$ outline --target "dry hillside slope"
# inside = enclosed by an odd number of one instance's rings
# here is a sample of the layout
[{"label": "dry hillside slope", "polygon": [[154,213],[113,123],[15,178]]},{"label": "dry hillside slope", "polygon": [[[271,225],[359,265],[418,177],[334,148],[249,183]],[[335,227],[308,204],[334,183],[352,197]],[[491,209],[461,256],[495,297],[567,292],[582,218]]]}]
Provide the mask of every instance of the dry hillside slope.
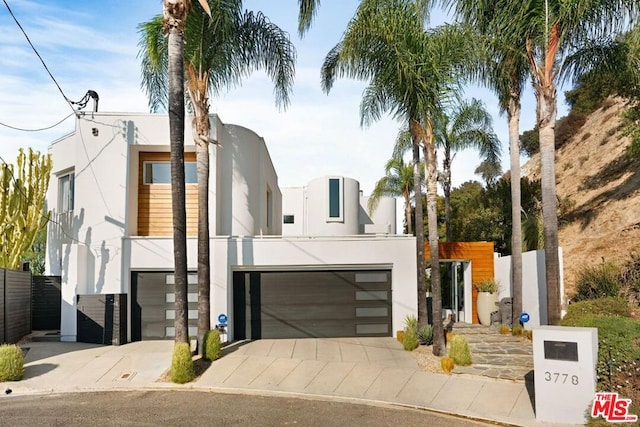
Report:
[{"label": "dry hillside slope", "polygon": [[[560,219],[559,243],[563,250],[566,293],[570,296],[573,290],[576,270],[582,266],[600,263],[604,260],[620,263],[626,260],[628,253],[640,250],[640,161],[631,159],[625,154],[631,139],[622,135],[622,113],[626,106],[624,99],[612,98],[605,101],[602,107],[590,115],[582,128],[562,147],[556,151],[556,171],[557,193],[561,205],[569,206]],[[540,172],[539,155],[535,155],[523,166],[523,175],[538,180]]]}]

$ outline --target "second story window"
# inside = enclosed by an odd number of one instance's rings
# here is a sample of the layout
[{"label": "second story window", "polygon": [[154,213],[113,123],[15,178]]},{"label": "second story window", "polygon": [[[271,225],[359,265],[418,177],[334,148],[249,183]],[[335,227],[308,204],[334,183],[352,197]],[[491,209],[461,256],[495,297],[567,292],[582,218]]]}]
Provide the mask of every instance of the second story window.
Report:
[{"label": "second story window", "polygon": [[59,199],[58,204],[59,208],[59,212],[62,213],[73,211],[74,207],[74,185],[75,175],[72,171],[72,173],[68,173],[59,177]]},{"label": "second story window", "polygon": [[328,178],[328,216],[327,221],[332,222],[339,222],[343,220],[343,182],[342,178]]},{"label": "second story window", "polygon": [[[144,184],[171,184],[171,166],[170,162],[164,161],[150,161],[143,164]],[[185,184],[196,184],[197,182],[196,162],[190,162],[184,161],[185,169]]]}]

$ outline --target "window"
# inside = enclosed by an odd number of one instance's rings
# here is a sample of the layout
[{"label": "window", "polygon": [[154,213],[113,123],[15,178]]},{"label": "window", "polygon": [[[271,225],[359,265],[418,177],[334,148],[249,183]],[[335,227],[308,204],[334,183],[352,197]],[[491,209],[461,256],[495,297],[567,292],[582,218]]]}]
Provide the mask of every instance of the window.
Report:
[{"label": "window", "polygon": [[286,224],[294,224],[294,215],[284,215],[283,218],[283,223]]},{"label": "window", "polygon": [[342,204],[343,194],[343,183],[342,178],[328,178],[328,221],[342,221],[343,217],[343,208]]},{"label": "window", "polygon": [[73,211],[74,205],[74,187],[75,173],[69,173],[60,177],[59,178],[59,212],[61,213]]},{"label": "window", "polygon": [[272,192],[270,188],[267,188],[266,197],[266,224],[267,228],[271,228],[272,224],[272,215],[273,217],[272,206],[273,203],[272,198]]},{"label": "window", "polygon": [[[143,174],[144,184],[171,184],[171,166],[170,162],[154,161],[152,162],[144,162],[143,166],[144,168]],[[184,161],[185,169],[185,183],[190,184],[197,184],[196,162],[188,162]]]}]

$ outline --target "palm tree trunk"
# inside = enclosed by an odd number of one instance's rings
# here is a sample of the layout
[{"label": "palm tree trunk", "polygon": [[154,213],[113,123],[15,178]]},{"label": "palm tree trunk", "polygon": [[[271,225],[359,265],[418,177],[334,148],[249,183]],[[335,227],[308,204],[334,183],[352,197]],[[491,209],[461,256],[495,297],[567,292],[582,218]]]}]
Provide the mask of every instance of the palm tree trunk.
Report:
[{"label": "palm tree trunk", "polygon": [[445,235],[447,243],[451,241],[451,206],[450,202],[451,190],[451,146],[446,142],[444,151],[443,170],[443,188],[445,200]]},{"label": "palm tree trunk", "polygon": [[184,72],[183,65],[184,27],[186,16],[186,6],[182,0],[164,0],[164,8],[165,28],[168,33],[168,52],[169,62],[168,66],[169,82],[168,107],[170,134],[171,184],[172,190],[173,232],[175,289],[175,342],[189,342],[188,327],[187,274],[186,235],[185,181],[184,162],[184,120],[185,116],[184,99]]},{"label": "palm tree trunk", "polygon": [[196,137],[196,148],[198,191],[198,313],[198,353],[203,356],[205,333],[211,329],[210,312],[210,264],[209,195],[209,153],[208,144],[210,128],[208,115],[197,115],[194,119],[194,129]]},{"label": "palm tree trunk", "polygon": [[424,142],[427,172],[426,174],[427,192],[428,238],[430,254],[432,305],[433,329],[433,354],[437,356],[441,356],[445,355],[446,349],[443,320],[442,315],[442,293],[440,273],[439,252],[439,240],[437,220],[437,160],[435,144],[432,131],[431,123],[427,122],[427,129]]},{"label": "palm tree trunk", "polygon": [[510,97],[507,111],[509,130],[510,158],[510,182],[511,188],[512,222],[511,259],[511,279],[513,303],[512,308],[512,319],[515,325],[522,310],[522,240],[521,205],[521,179],[519,145],[519,131],[520,105],[519,97]]},{"label": "palm tree trunk", "polygon": [[412,216],[411,209],[410,196],[409,194],[405,194],[404,209],[405,207],[405,218],[407,229],[407,234],[410,235],[412,234]]},{"label": "palm tree trunk", "polygon": [[544,85],[539,86],[536,95],[539,108],[539,133],[541,168],[541,180],[543,221],[547,290],[547,305],[548,323],[552,325],[558,324],[561,318],[560,307],[560,296],[558,243],[557,197],[556,192],[555,165],[555,132],[556,110],[556,88],[552,81]]},{"label": "palm tree trunk", "polygon": [[414,190],[415,220],[414,229],[415,227],[416,245],[417,290],[418,322],[419,328],[426,326],[428,322],[426,299],[425,278],[424,229],[422,205],[421,179],[420,162],[420,144],[421,138],[419,130],[420,125],[416,120],[411,120],[410,123],[412,142],[413,166]]}]

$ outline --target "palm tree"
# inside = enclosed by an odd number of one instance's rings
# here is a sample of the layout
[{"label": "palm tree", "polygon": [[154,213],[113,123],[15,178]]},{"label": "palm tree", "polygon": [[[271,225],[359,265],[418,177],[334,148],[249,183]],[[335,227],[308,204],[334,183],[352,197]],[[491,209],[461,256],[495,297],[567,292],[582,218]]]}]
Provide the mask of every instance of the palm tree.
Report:
[{"label": "palm tree", "polygon": [[509,131],[510,163],[510,175],[512,218],[511,267],[511,282],[513,302],[512,309],[513,319],[517,318],[522,311],[522,232],[521,181],[519,135],[519,122],[521,110],[521,98],[525,83],[529,75],[529,63],[521,48],[526,44],[526,36],[524,32],[516,32],[502,33],[495,27],[501,25],[499,12],[494,3],[478,2],[474,0],[446,0],[447,4],[455,4],[457,15],[466,23],[473,26],[479,33],[479,39],[484,47],[482,57],[475,76],[477,81],[492,89],[498,98],[500,110],[506,112]]},{"label": "palm tree", "polygon": [[[404,157],[404,153],[394,150],[392,158],[388,160],[385,166],[385,176],[378,180],[375,185],[372,193],[369,198],[367,207],[370,214],[374,212],[378,204],[380,198],[384,196],[398,197],[402,197],[404,200],[405,222],[407,227],[407,234],[412,234],[412,223],[411,200],[414,188],[413,165],[405,163]],[[408,136],[408,132],[402,130],[398,136],[398,142]],[[422,182],[424,177],[420,177]],[[421,165],[420,170],[424,169]],[[396,147],[400,144],[397,142]]]},{"label": "palm tree", "polygon": [[499,0],[490,6],[496,11],[495,27],[500,35],[523,34],[526,40],[520,51],[524,53],[529,63],[537,106],[537,123],[539,127],[542,197],[546,269],[548,320],[549,324],[557,324],[561,316],[561,301],[559,275],[557,201],[555,171],[555,125],[557,110],[557,84],[560,75],[566,72],[564,59],[587,45],[590,40],[596,40],[619,34],[634,23],[637,16],[636,2],[629,0],[614,0],[610,1],[588,0],[580,2],[579,8],[575,2],[541,1],[528,0],[519,2]]},{"label": "palm tree", "polygon": [[[270,22],[262,13],[242,12],[242,2],[238,0],[214,4],[214,0],[208,0],[214,13],[209,20],[200,10],[192,9],[187,17],[185,32],[184,65],[186,69],[189,104],[194,114],[192,124],[197,156],[198,202],[198,349],[202,353],[204,336],[210,328],[210,255],[209,222],[209,143],[214,142],[210,138],[209,105],[209,94],[216,95],[227,87],[239,84],[242,78],[255,69],[264,68],[274,82],[277,104],[284,107],[288,104],[294,73],[295,50],[286,33]],[[143,59],[143,84],[147,90],[152,108],[164,107],[165,97],[162,82],[166,72],[165,40],[162,36],[162,18],[158,16],[150,21],[141,25],[141,55]]]},{"label": "palm tree", "polygon": [[308,31],[310,27],[314,17],[320,4],[320,0],[298,0],[299,6],[298,28],[298,32],[301,37]]},{"label": "palm tree", "polygon": [[424,234],[422,222],[422,198],[420,180],[420,147],[424,143],[427,153],[427,201],[429,217],[429,245],[431,253],[434,331],[434,355],[444,354],[444,335],[442,317],[438,251],[438,239],[435,209],[436,168],[435,147],[433,136],[432,118],[440,112],[448,97],[453,96],[458,88],[458,76],[453,65],[462,60],[468,52],[461,48],[468,46],[468,39],[452,26],[444,26],[434,30],[424,31],[424,9],[416,2],[404,0],[363,0],[340,41],[328,54],[322,67],[323,87],[328,93],[337,77],[349,77],[368,81],[361,104],[361,124],[367,125],[389,112],[395,117],[408,123],[412,141],[413,165],[414,171],[415,229],[417,249],[417,282],[418,318],[420,326],[426,324],[426,307],[424,255]]},{"label": "palm tree", "polygon": [[469,101],[462,101],[453,108],[450,115],[444,114],[435,123],[436,143],[444,149],[442,183],[445,199],[445,233],[447,241],[451,241],[451,208],[450,204],[451,186],[451,165],[455,156],[455,152],[470,148],[478,149],[482,157],[491,162],[498,162],[501,151],[500,143],[492,128],[492,119],[480,100],[474,98]]}]

